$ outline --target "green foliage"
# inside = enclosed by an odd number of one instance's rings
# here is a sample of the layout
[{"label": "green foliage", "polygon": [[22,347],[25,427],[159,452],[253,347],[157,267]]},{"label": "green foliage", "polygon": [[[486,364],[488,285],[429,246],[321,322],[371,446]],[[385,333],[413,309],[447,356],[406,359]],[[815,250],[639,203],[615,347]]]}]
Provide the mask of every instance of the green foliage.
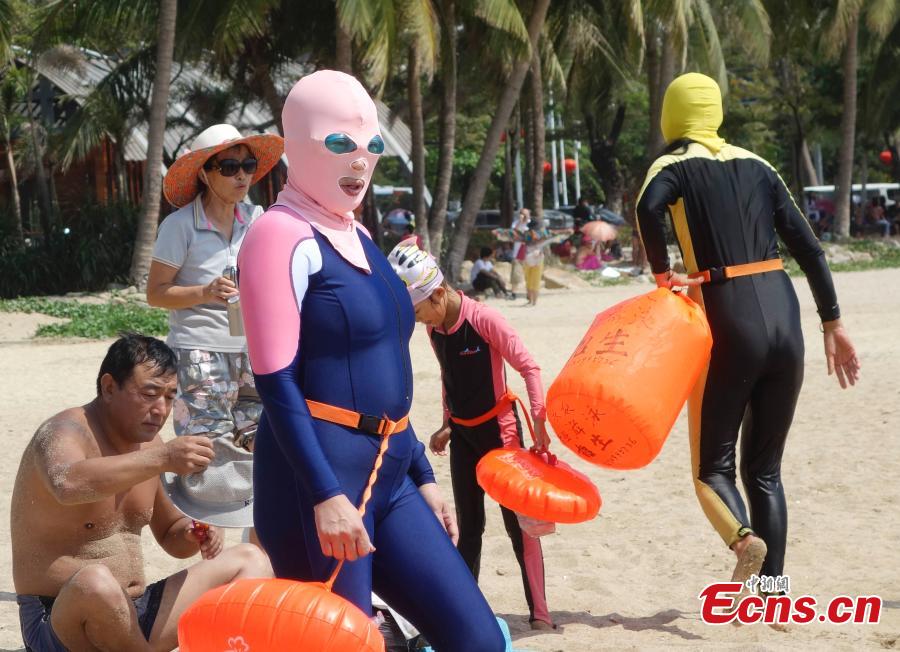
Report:
[{"label": "green foliage", "polygon": [[577,274],[592,285],[600,287],[625,285],[634,281],[633,277],[626,275],[621,275],[616,278],[612,278],[604,277],[599,271],[593,270],[587,270],[585,271],[578,271]]},{"label": "green foliage", "polygon": [[150,308],[136,301],[112,302],[104,304],[90,304],[71,301],[51,300],[33,297],[0,301],[0,312],[38,313],[69,320],[65,323],[45,325],[38,328],[36,337],[78,337],[94,339],[103,339],[117,336],[119,332],[130,331],[159,336],[167,333],[167,312],[160,309]]},{"label": "green foliage", "polygon": [[[868,238],[861,238],[835,244],[821,243],[828,257],[829,251],[839,247],[848,251],[851,260],[829,263],[829,267],[832,272],[849,272],[900,267],[900,248],[894,242]],[[782,255],[787,273],[791,276],[802,276],[803,273],[796,261],[791,257],[787,251],[783,250]]]},{"label": "green foliage", "polygon": [[62,222],[47,237],[22,243],[5,235],[0,242],[0,297],[7,298],[38,294],[62,294],[73,291],[93,291],[105,289],[110,282],[123,282],[127,277],[135,238],[138,207],[116,204],[105,206],[86,206],[62,218]]}]

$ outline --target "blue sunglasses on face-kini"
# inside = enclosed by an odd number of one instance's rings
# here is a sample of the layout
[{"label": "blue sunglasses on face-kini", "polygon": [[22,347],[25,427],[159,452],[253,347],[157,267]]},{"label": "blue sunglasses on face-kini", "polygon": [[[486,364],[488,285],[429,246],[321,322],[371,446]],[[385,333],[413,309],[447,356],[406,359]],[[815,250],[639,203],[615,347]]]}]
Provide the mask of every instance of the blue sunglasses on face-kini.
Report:
[{"label": "blue sunglasses on face-kini", "polygon": [[[350,136],[344,133],[333,133],[324,138],[324,145],[330,151],[336,154],[343,154],[350,153],[357,150],[358,146]],[[368,151],[373,154],[379,155],[383,153],[385,148],[385,144],[380,135],[375,135],[369,142],[367,146]]]}]

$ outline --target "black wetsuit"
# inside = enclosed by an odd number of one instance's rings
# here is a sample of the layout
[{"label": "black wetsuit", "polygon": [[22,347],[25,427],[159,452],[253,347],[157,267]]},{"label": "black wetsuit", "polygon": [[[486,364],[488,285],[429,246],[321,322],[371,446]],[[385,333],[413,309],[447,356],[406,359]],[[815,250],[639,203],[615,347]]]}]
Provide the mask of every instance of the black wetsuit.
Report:
[{"label": "black wetsuit", "polygon": [[[703,511],[729,546],[748,531],[754,531],[769,547],[761,574],[775,576],[783,573],[787,526],[787,510],[781,476],[781,459],[803,378],[804,352],[798,301],[791,282],[785,271],[774,271],[706,283],[690,295],[704,307],[714,340],[708,372],[700,379],[689,404],[691,446],[695,486]],[[766,161],[745,150],[727,144],[714,155],[700,143],[694,143],[658,159],[650,169],[637,206],[639,228],[654,274],[669,270],[665,236],[666,212],[670,213],[688,273],[779,258],[776,233],[807,275],[822,321],[839,318],[836,295],[822,249],[779,175]],[[736,485],[736,445],[741,427],[741,476],[750,506],[749,518]]]},{"label": "black wetsuit", "polygon": [[[507,391],[504,359],[526,377],[532,410],[538,402],[540,412],[544,411],[539,369],[515,333],[497,312],[465,296],[461,296],[460,316],[456,324],[447,331],[436,328],[429,329],[429,336],[441,367],[445,406],[449,414],[462,419],[476,419],[490,411]],[[486,522],[485,493],[477,482],[476,469],[479,459],[492,450],[503,447],[521,448],[524,444],[518,413],[513,405],[479,425],[465,426],[451,421],[450,450],[451,478],[459,528],[458,550],[475,577],[479,577],[483,534]],[[546,601],[543,556],[540,540],[523,534],[515,512],[501,506],[503,521],[521,571],[530,620],[551,621]]]}]

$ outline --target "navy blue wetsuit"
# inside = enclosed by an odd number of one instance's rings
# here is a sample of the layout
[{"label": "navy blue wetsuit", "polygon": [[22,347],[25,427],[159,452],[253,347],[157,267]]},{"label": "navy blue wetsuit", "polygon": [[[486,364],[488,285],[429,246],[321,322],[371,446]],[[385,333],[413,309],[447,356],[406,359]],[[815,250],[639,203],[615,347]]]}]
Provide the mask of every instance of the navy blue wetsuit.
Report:
[{"label": "navy blue wetsuit", "polygon": [[[321,552],[313,511],[314,505],[341,493],[358,506],[378,451],[380,437],[311,417],[306,398],[361,413],[398,420],[408,414],[412,397],[412,375],[408,344],[414,325],[414,314],[406,289],[369,237],[359,234],[372,272],[368,274],[348,264],[326,239],[292,211],[276,205],[256,222],[246,237],[239,259],[241,299],[256,384],[265,408],[255,443],[254,486],[254,518],[257,532],[279,578],[324,581],[337,563]],[[392,435],[363,521],[377,552],[356,561],[345,562],[333,589],[370,614],[372,590],[411,621],[437,650],[504,650],[503,636],[475,580],[416,487],[435,480],[423,447],[411,427]],[[296,351],[287,358],[292,341]]]}]

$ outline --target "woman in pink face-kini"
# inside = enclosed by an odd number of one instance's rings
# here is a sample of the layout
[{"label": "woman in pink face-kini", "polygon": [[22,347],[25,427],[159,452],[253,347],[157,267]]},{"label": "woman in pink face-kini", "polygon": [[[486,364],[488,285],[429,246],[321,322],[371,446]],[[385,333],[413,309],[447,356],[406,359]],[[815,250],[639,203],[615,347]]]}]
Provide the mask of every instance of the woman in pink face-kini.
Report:
[{"label": "woman in pink face-kini", "polygon": [[[300,80],[288,95],[282,115],[289,168],[287,184],[274,205],[252,225],[239,254],[239,280],[250,359],[264,409],[255,444],[254,477],[254,516],[257,532],[278,577],[324,582],[340,559],[345,561],[333,589],[370,614],[372,589],[421,631],[437,651],[504,651],[504,638],[487,602],[451,541],[457,529],[434,480],[432,469],[407,417],[412,399],[413,382],[408,343],[414,327],[414,311],[406,287],[351,212],[362,200],[383,147],[374,103],[355,78],[335,71],[319,71]],[[388,440],[363,518],[357,510],[384,438]]]}]

